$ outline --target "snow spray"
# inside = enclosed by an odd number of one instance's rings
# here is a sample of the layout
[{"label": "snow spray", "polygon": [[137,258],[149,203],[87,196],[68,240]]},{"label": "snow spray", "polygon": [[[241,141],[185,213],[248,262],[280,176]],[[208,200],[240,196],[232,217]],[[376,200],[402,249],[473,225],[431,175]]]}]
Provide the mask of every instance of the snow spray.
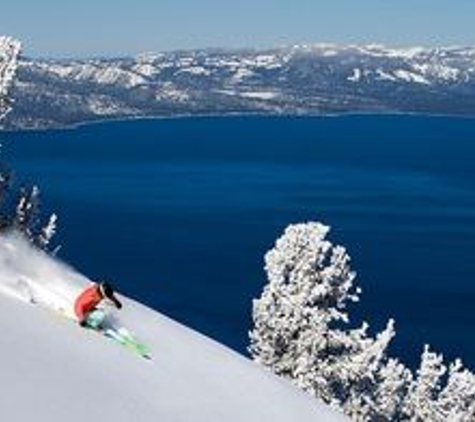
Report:
[{"label": "snow spray", "polygon": [[0,235],[0,292],[17,298],[24,301],[34,303],[57,310],[72,311],[74,300],[82,289],[89,284],[90,280],[66,264],[33,246],[19,233],[12,231]]}]

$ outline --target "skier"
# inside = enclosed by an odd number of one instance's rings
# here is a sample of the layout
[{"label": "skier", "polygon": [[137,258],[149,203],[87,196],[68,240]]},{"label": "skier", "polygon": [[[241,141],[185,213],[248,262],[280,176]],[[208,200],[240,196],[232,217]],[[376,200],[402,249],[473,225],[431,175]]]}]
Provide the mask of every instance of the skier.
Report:
[{"label": "skier", "polygon": [[77,298],[75,302],[74,309],[76,315],[81,326],[84,327],[88,326],[96,329],[100,327],[105,317],[105,312],[97,307],[104,300],[110,300],[115,305],[117,309],[121,309],[122,305],[115,295],[113,287],[108,282],[102,282],[100,283],[95,283],[84,290]]}]

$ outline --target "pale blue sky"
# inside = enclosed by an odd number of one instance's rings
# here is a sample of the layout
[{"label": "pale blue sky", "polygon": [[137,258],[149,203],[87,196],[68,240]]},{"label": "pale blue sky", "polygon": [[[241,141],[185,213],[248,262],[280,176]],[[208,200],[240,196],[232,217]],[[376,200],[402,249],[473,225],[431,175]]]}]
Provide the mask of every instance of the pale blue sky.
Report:
[{"label": "pale blue sky", "polygon": [[139,52],[208,47],[265,47],[300,43],[323,42],[354,43],[379,42],[394,46],[415,45],[475,45],[475,0],[239,0],[65,0],[3,0],[0,4],[0,32],[16,36],[24,41],[26,55],[44,56],[134,55]]}]

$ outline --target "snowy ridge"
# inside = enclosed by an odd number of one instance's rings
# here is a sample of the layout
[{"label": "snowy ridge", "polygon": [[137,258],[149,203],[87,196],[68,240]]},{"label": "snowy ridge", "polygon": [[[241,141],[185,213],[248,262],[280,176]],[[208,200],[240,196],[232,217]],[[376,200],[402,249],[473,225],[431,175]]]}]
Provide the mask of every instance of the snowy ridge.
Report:
[{"label": "snowy ridge", "polygon": [[[448,114],[475,116],[475,47],[422,48],[390,48],[377,44],[359,45],[311,44],[264,50],[204,50],[141,54],[135,58],[76,60],[24,60],[20,63],[18,84],[15,89],[16,106],[7,123],[10,128],[27,128],[60,126],[96,120],[105,117],[146,117],[191,114],[241,113],[308,114],[350,112],[410,112]],[[99,106],[96,98],[101,98]]]},{"label": "snowy ridge", "polygon": [[[0,236],[0,324],[2,335],[0,388],[5,393],[0,396],[1,419],[15,421],[58,421],[83,422],[86,411],[90,420],[112,420],[116,422],[147,421],[259,422],[266,421],[280,422],[341,421],[347,420],[250,361],[207,338],[186,328],[132,300],[122,297],[124,308],[114,316],[150,347],[153,357],[151,361],[141,359],[104,337],[83,329],[51,310],[70,306],[77,293],[88,283],[88,279],[71,268],[39,251],[33,249],[21,238],[14,234]],[[35,305],[28,302],[34,299]]]}]

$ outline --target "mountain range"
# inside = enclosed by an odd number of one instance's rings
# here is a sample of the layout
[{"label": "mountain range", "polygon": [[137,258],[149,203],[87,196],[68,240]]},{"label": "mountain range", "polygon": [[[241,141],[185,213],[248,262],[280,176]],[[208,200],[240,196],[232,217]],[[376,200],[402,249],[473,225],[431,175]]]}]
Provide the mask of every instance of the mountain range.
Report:
[{"label": "mountain range", "polygon": [[475,47],[421,48],[390,48],[380,45],[353,45],[311,44],[265,50],[200,50],[142,54],[134,58],[58,59],[41,59],[21,58],[19,65],[16,84],[13,90],[14,106],[3,125],[10,129],[36,129],[61,127],[100,120],[111,119],[223,114],[273,114],[312,115],[355,112],[360,113],[418,113],[475,116]]}]

